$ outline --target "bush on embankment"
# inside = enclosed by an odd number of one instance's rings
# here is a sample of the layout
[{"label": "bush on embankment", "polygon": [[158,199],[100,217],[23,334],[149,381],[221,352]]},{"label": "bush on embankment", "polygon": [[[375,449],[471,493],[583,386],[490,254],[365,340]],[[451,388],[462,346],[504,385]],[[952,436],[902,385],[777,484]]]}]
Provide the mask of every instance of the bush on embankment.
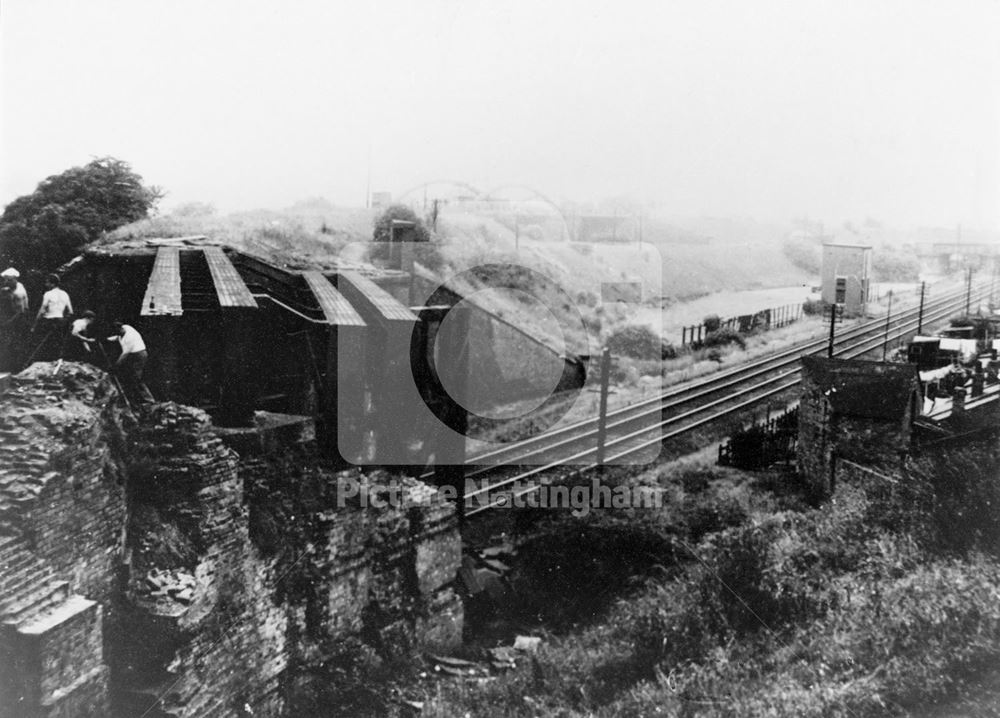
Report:
[{"label": "bush on embankment", "polygon": [[606,345],[612,355],[629,357],[640,360],[664,360],[676,358],[677,353],[673,346],[659,337],[653,330],[646,326],[636,325],[627,325],[614,330],[607,338]]},{"label": "bush on embankment", "polygon": [[[828,503],[817,510],[757,511],[743,524],[711,533],[695,547],[677,535],[679,565],[669,565],[637,594],[616,603],[605,622],[554,641],[518,670],[483,686],[443,685],[425,708],[425,715],[530,716],[545,714],[572,716],[694,715],[707,716],[861,716],[902,714],[920,704],[953,695],[1000,658],[1000,531],[985,506],[995,506],[998,490],[990,488],[1000,467],[995,451],[962,451],[916,462],[906,484],[841,485]],[[962,525],[970,529],[964,542],[955,539]]]}]

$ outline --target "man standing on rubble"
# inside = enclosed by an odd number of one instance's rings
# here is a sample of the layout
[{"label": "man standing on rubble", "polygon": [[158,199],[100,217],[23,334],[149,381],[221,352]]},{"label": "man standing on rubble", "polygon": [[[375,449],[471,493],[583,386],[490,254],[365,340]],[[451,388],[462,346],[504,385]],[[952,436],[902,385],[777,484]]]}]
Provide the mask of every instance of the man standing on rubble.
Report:
[{"label": "man standing on rubble", "polygon": [[21,368],[20,363],[24,348],[27,325],[28,297],[25,288],[19,280],[20,273],[15,268],[9,268],[0,273],[0,371],[15,371]]},{"label": "man standing on rubble", "polygon": [[143,405],[153,403],[154,399],[142,380],[144,368],[148,357],[146,346],[139,332],[131,326],[116,321],[113,326],[116,335],[108,337],[108,341],[119,341],[121,348],[121,353],[115,362],[114,368],[118,371],[123,381],[124,387],[130,401]]},{"label": "man standing on rubble", "polygon": [[67,321],[73,312],[71,300],[67,292],[60,287],[60,279],[58,275],[51,274],[46,279],[45,283],[46,289],[32,329],[32,333],[36,332],[41,321],[43,333],[42,345],[47,345],[43,352],[41,344],[35,351],[36,358],[43,360],[53,360],[61,357],[63,347],[67,334]]},{"label": "man standing on rubble", "polygon": [[12,311],[17,314],[22,314],[27,312],[28,308],[28,296],[24,286],[19,280],[20,273],[15,269],[11,267],[0,273],[0,285],[5,293],[9,293],[9,297]]}]

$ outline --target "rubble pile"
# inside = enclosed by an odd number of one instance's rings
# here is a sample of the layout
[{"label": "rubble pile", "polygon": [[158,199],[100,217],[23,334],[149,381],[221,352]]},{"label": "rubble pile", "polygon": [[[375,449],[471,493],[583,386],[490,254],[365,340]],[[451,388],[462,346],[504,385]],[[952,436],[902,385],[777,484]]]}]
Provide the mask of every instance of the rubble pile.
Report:
[{"label": "rubble pile", "polygon": [[39,362],[11,378],[11,387],[3,394],[0,415],[0,526],[17,530],[45,487],[60,478],[72,459],[68,452],[87,442],[93,444],[110,420],[117,423],[116,418],[103,415],[93,407],[115,404],[116,390],[109,376],[92,365],[73,362]]},{"label": "rubble pile", "polygon": [[146,575],[141,585],[140,593],[135,597],[154,601],[158,603],[163,601],[180,603],[186,606],[192,602],[196,586],[195,576],[182,570],[153,568]]}]

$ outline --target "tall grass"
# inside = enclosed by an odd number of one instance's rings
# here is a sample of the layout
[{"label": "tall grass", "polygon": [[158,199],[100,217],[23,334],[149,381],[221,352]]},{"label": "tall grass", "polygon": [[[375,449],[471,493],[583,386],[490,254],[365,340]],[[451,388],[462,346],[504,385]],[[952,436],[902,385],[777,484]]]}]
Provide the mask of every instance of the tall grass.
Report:
[{"label": "tall grass", "polygon": [[[690,531],[674,534],[680,562],[661,576],[649,577],[639,593],[617,602],[606,621],[554,642],[518,671],[484,686],[440,685],[432,695],[424,715],[517,716],[555,715],[572,716],[865,716],[903,714],[915,706],[961,693],[984,669],[995,668],[1000,657],[1000,563],[996,559],[998,528],[985,511],[969,513],[978,503],[995,501],[995,480],[1000,464],[991,446],[986,450],[965,450],[911,467],[913,490],[889,492],[877,485],[841,485],[830,502],[819,509],[776,511],[760,504],[738,525],[721,525],[695,545]],[[696,492],[701,479],[690,472],[679,482]],[[968,541],[956,545],[953,535],[963,526],[970,529]]]},{"label": "tall grass", "polygon": [[329,222],[317,217],[299,217],[277,212],[259,211],[220,215],[206,211],[192,214],[183,212],[147,218],[120,228],[106,236],[106,242],[204,235],[210,240],[276,261],[297,266],[331,261],[348,242],[368,239],[353,222]]}]

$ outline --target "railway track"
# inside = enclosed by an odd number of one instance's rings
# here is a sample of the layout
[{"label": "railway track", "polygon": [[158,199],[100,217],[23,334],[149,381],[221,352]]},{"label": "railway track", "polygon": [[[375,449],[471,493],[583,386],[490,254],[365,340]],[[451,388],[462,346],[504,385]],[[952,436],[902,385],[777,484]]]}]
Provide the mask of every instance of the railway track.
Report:
[{"label": "railway track", "polygon": [[[799,359],[803,356],[827,351],[828,339],[810,340],[710,376],[671,387],[653,397],[610,411],[607,416],[605,464],[648,463],[659,455],[661,444],[754,407],[795,387],[800,381]],[[545,483],[596,468],[598,419],[593,417],[468,458],[466,484],[471,480],[477,487],[465,493],[466,517],[481,513],[532,492]],[[885,316],[843,328],[835,338],[834,355],[843,358],[857,358],[882,346],[886,336]],[[924,303],[924,324],[935,324],[965,309],[966,290],[963,286]],[[888,325],[888,342],[895,342],[917,330],[919,307],[910,306],[899,309]],[[989,284],[974,286],[971,297],[978,302],[989,294]]]}]

